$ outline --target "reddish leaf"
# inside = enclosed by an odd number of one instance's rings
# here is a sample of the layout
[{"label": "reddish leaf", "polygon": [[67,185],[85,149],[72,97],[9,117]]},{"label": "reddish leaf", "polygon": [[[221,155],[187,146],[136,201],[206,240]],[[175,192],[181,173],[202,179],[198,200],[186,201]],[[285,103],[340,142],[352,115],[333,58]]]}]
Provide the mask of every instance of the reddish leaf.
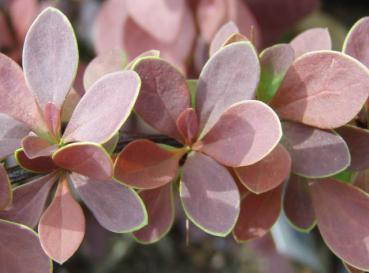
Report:
[{"label": "reddish leaf", "polygon": [[308,180],[295,174],[291,174],[291,175],[286,188],[283,202],[283,206],[285,214],[292,225],[292,226],[300,231],[310,231],[314,227],[316,223],[314,211],[309,187]]},{"label": "reddish leaf", "polygon": [[74,111],[63,136],[64,142],[85,141],[89,141],[97,143],[104,143],[113,137],[123,125],[131,112],[138,95],[140,87],[140,80],[136,72],[130,71],[122,71],[108,74],[96,82],[82,98]]},{"label": "reddish leaf", "polygon": [[369,244],[368,240],[369,232],[369,198],[367,194],[353,186],[330,179],[324,179],[311,184],[312,197],[319,230],[327,246],[340,258],[349,264],[357,268],[365,271],[369,271]]},{"label": "reddish leaf", "polygon": [[252,165],[238,168],[235,168],[235,171],[241,182],[245,187],[254,193],[258,194],[266,192],[275,188],[281,184],[288,177],[291,167],[291,159],[288,152],[282,145],[278,144],[268,155],[258,162]]},{"label": "reddish leaf", "polygon": [[331,176],[347,168],[350,163],[350,154],[347,146],[344,140],[337,134],[333,131],[322,130],[292,122],[283,122],[283,131],[284,135],[282,141],[284,145],[289,152],[292,159],[292,172],[305,177],[322,177]]},{"label": "reddish leaf", "polygon": [[277,115],[265,104],[259,101],[250,100],[240,102],[233,105],[226,110],[214,126],[201,141],[195,144],[194,149],[201,151],[215,159],[222,164],[227,166],[236,167],[244,166],[254,164],[271,152],[278,143],[282,134],[281,126]]},{"label": "reddish leaf", "polygon": [[176,126],[176,120],[183,111],[190,107],[191,100],[188,88],[185,79],[182,74],[171,65],[163,60],[155,58],[146,58],[139,61],[133,68],[140,76],[142,80],[142,85],[139,98],[138,99],[134,110],[150,125],[159,131],[176,139],[181,141],[181,137]]},{"label": "reddish leaf", "polygon": [[23,53],[23,65],[25,77],[28,85],[35,95],[40,105],[42,112],[44,111],[46,104],[50,102],[60,109],[71,87],[78,68],[78,49],[76,39],[71,25],[66,16],[56,9],[52,8],[47,8],[36,18],[26,35]]},{"label": "reddish leaf", "polygon": [[271,191],[258,195],[250,193],[242,199],[241,204],[240,216],[234,229],[233,234],[235,238],[238,242],[242,242],[262,237],[270,230],[279,217],[281,209],[281,186]]},{"label": "reddish leaf", "polygon": [[105,228],[113,232],[122,233],[131,232],[140,228],[147,223],[147,216],[144,205],[136,192],[120,184],[113,180],[103,181],[93,179],[75,173],[71,173],[70,177],[79,195],[83,201],[92,212],[100,224]]},{"label": "reddish leaf", "polygon": [[15,150],[21,146],[21,139],[27,135],[30,131],[25,125],[6,115],[0,113],[0,160],[1,160],[14,152]]},{"label": "reddish leaf", "polygon": [[162,238],[168,233],[172,226],[174,221],[175,213],[174,199],[172,185],[174,184],[167,184],[159,188],[151,190],[144,190],[139,193],[146,207],[148,215],[148,224],[139,230],[133,233],[134,238],[139,242],[145,244],[154,243],[158,241]]},{"label": "reddish leaf", "polygon": [[226,46],[213,55],[205,65],[200,75],[198,83],[198,88],[196,98],[196,109],[199,118],[201,137],[205,135],[214,125],[217,121],[222,113],[231,105],[241,100],[254,99],[256,88],[259,82],[260,68],[257,55],[253,47],[250,42],[240,42]]},{"label": "reddish leaf", "polygon": [[[358,113],[368,97],[369,83],[369,72],[362,64],[350,57],[341,53],[332,51],[321,51],[306,54],[295,61],[288,71],[279,89],[270,104],[274,108],[281,118],[300,122],[309,125],[323,129],[328,129],[340,127],[350,121]],[[340,114],[337,116],[337,109],[340,109]]]},{"label": "reddish leaf", "polygon": [[235,33],[233,34],[227,39],[226,40],[223,45],[224,46],[234,43],[238,42],[249,41],[249,39],[245,36],[239,33]]},{"label": "reddish leaf", "polygon": [[1,164],[0,165],[0,211],[6,208],[11,204],[12,200],[12,193],[11,184],[6,171],[5,167]]},{"label": "reddish leaf", "polygon": [[228,170],[212,159],[200,153],[195,152],[189,155],[183,169],[183,174],[180,185],[180,195],[183,207],[188,218],[199,228],[212,235],[225,237],[231,232],[238,218],[240,207],[240,198],[237,186]]},{"label": "reddish leaf", "polygon": [[217,51],[222,48],[222,47],[228,39],[230,37],[234,34],[239,33],[239,30],[235,23],[231,21],[222,26],[217,32],[212,40],[210,44],[209,55],[211,56]]},{"label": "reddish leaf", "polygon": [[348,264],[344,262],[343,261],[344,266],[349,273],[365,273],[365,272],[359,269],[355,268]]},{"label": "reddish leaf", "polygon": [[53,138],[53,142],[57,143],[59,141],[61,128],[61,109],[53,103],[49,102],[45,105],[44,113],[44,117],[50,133]]},{"label": "reddish leaf", "polygon": [[46,140],[33,135],[28,135],[22,139],[22,145],[23,151],[29,159],[34,159],[38,157],[44,157],[51,156],[53,152],[57,150],[58,146],[57,144],[52,145],[51,143]]},{"label": "reddish leaf", "polygon": [[158,145],[148,140],[135,140],[127,145],[117,157],[114,167],[114,177],[121,182],[129,186],[140,189],[151,189],[160,187],[172,181],[177,176],[179,161],[186,151],[182,149],[174,150],[169,150],[162,148]]},{"label": "reddish leaf", "polygon": [[197,137],[198,133],[198,122],[196,112],[192,109],[194,108],[188,108],[182,112],[179,116],[176,122],[177,128],[182,137],[184,143],[190,146]]},{"label": "reddish leaf", "polygon": [[354,185],[358,188],[359,188],[368,193],[369,193],[369,170],[365,170],[365,171],[358,172],[356,176],[353,181],[353,185]]},{"label": "reddish leaf", "polygon": [[83,78],[83,83],[85,91],[89,90],[92,85],[103,76],[110,73],[118,71],[123,70],[123,69],[127,62],[127,58],[124,52],[120,49],[116,49],[100,54],[96,57],[87,65]]},{"label": "reddish leaf", "polygon": [[51,189],[58,177],[55,172],[51,174],[34,179],[27,183],[13,189],[13,201],[11,205],[6,210],[0,211],[0,218],[19,223],[32,227],[36,226],[44,209],[45,205]]},{"label": "reddish leaf", "polygon": [[111,159],[108,153],[99,145],[91,143],[85,143],[74,143],[63,147],[56,151],[53,155],[53,160],[56,165],[69,171],[74,172],[99,180],[109,180],[112,178],[113,170],[113,164]]},{"label": "reddish leaf", "polygon": [[58,168],[54,163],[51,157],[48,156],[44,157],[38,157],[33,159],[29,159],[26,155],[24,151],[22,149],[18,149],[15,153],[15,157],[18,164],[24,169],[37,173],[48,173],[53,171],[54,170],[58,169]]},{"label": "reddish leaf", "polygon": [[125,69],[127,70],[131,70],[135,63],[139,61],[141,59],[147,57],[160,58],[160,51],[158,50],[153,50],[155,49],[151,50],[145,51],[136,57],[130,62],[126,65]]},{"label": "reddish leaf", "polygon": [[343,138],[348,146],[350,152],[351,158],[351,163],[348,170],[355,171],[361,171],[369,168],[369,155],[368,151],[369,145],[369,131],[367,130],[356,127],[349,125],[345,126],[337,129],[338,134]]},{"label": "reddish leaf", "polygon": [[61,264],[68,260],[75,252],[79,247],[83,239],[85,232],[85,218],[82,210],[79,204],[74,199],[70,192],[67,180],[64,177],[59,183],[54,199],[42,216],[38,228],[39,234],[42,247],[49,257],[60,264]]},{"label": "reddish leaf", "polygon": [[297,58],[306,53],[314,51],[325,50],[332,50],[332,45],[331,38],[329,32],[327,28],[313,28],[303,32],[294,38],[290,43],[295,52],[295,57]]},{"label": "reddish leaf", "polygon": [[369,48],[368,43],[369,45],[369,38],[366,34],[368,33],[369,27],[369,17],[365,17],[356,22],[347,35],[343,47],[343,52],[353,57],[361,62],[369,68],[369,56],[368,52]]},{"label": "reddish leaf", "polygon": [[81,96],[73,87],[70,92],[69,92],[63,105],[61,117],[61,121],[65,123],[68,123],[71,117],[74,110],[78,104],[81,98]]},{"label": "reddish leaf", "polygon": [[0,234],[1,232],[0,241],[0,256],[1,272],[4,273],[21,273],[25,272],[30,273],[43,273],[52,272],[52,263],[41,248],[37,234],[31,229],[22,225],[2,220],[0,220]]}]

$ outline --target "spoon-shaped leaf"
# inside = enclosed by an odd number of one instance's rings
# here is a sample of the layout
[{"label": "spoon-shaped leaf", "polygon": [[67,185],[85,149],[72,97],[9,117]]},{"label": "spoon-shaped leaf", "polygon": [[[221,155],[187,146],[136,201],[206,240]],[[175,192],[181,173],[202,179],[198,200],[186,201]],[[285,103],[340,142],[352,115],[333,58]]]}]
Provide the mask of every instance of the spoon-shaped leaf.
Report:
[{"label": "spoon-shaped leaf", "polygon": [[6,208],[11,204],[13,196],[12,193],[11,184],[6,171],[5,167],[1,164],[0,165],[0,211]]},{"label": "spoon-shaped leaf", "polygon": [[225,237],[231,232],[238,218],[240,207],[240,197],[238,189],[231,175],[227,169],[209,157],[200,153],[195,152],[189,155],[183,169],[183,175],[180,184],[180,197],[187,217],[199,228],[212,235]]},{"label": "spoon-shaped leaf", "polygon": [[210,57],[211,56],[222,47],[229,37],[236,33],[240,33],[238,28],[234,22],[230,21],[222,26],[217,32],[212,40],[210,44],[209,53]]},{"label": "spoon-shaped leaf", "polygon": [[55,170],[59,167],[55,165],[51,157],[49,156],[42,157],[38,157],[33,159],[28,158],[24,151],[22,149],[18,149],[15,153],[15,158],[17,162],[22,168],[31,172],[38,173],[49,173]]},{"label": "spoon-shaped leaf", "polygon": [[236,167],[244,166],[254,164],[270,153],[278,143],[282,134],[281,126],[278,117],[270,107],[259,101],[251,100],[237,103],[228,108],[221,116],[214,126],[201,141],[195,144],[194,148],[212,157],[222,164],[227,166]]},{"label": "spoon-shaped leaf", "polygon": [[41,157],[50,156],[57,150],[58,146],[57,144],[52,144],[46,140],[34,135],[28,135],[22,139],[22,147],[24,152],[29,159],[34,159],[38,157]]},{"label": "spoon-shaped leaf", "polygon": [[100,224],[105,228],[113,232],[122,233],[131,232],[140,228],[147,223],[147,216],[144,205],[136,192],[113,180],[105,181],[96,180],[73,172],[70,177],[79,195],[83,201],[92,212]]}]

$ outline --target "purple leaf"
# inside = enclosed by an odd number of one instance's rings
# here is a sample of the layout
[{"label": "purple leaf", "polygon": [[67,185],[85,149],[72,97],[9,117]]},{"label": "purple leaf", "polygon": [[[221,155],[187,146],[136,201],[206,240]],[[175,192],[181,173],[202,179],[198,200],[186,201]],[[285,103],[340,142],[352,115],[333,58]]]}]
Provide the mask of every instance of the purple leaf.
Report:
[{"label": "purple leaf", "polygon": [[214,160],[200,153],[195,152],[189,155],[183,169],[183,174],[180,185],[180,195],[184,209],[188,218],[199,228],[212,235],[225,237],[231,232],[238,218],[240,207],[240,197],[238,189],[231,175],[226,168],[222,166]]},{"label": "purple leaf", "polygon": [[198,135],[198,130],[199,128],[198,121],[196,113],[193,108],[188,108],[182,112],[177,119],[176,123],[178,131],[182,137],[184,143],[188,145],[191,145],[196,139]]},{"label": "purple leaf", "polygon": [[28,85],[35,95],[40,105],[42,113],[45,109],[46,104],[50,102],[54,104],[60,109],[71,87],[78,68],[78,48],[75,36],[71,25],[66,16],[56,9],[52,8],[47,8],[37,17],[31,26],[26,36],[25,41],[23,55],[23,64],[25,77]]},{"label": "purple leaf", "polygon": [[346,264],[348,263],[343,262],[345,269],[350,273],[365,273],[365,272],[361,270],[351,266],[352,265]]},{"label": "purple leaf", "polygon": [[105,181],[96,180],[91,178],[74,173],[71,173],[70,177],[77,192],[83,201],[92,212],[100,224],[105,228],[110,231],[118,233],[126,233],[142,228],[147,222],[147,214],[143,203],[135,191],[113,180]]},{"label": "purple leaf", "polygon": [[[332,51],[320,51],[306,54],[297,59],[289,69],[279,89],[270,104],[276,111],[282,119],[292,120],[323,129],[330,129],[339,127],[349,122],[360,110],[364,104],[368,96],[369,84],[369,73],[367,68],[354,59],[341,53]],[[337,114],[337,109],[340,109],[340,115]]]},{"label": "purple leaf", "polygon": [[284,135],[282,141],[284,145],[289,152],[292,159],[292,172],[301,176],[310,177],[322,177],[331,176],[347,168],[350,163],[350,154],[347,146],[344,140],[337,134],[333,131],[316,129],[312,127],[292,122],[283,122],[283,131]]},{"label": "purple leaf", "polygon": [[51,189],[55,182],[57,181],[58,177],[55,172],[48,175],[37,178],[30,181],[23,185],[16,187],[13,191],[13,201],[11,205],[6,210],[0,211],[0,218],[19,223],[32,227],[36,226],[43,211],[48,197]]},{"label": "purple leaf", "polygon": [[59,168],[55,165],[51,157],[49,156],[43,157],[39,157],[32,159],[28,158],[25,153],[22,149],[18,149],[15,153],[15,158],[17,162],[23,169],[36,173],[48,173],[53,171]]},{"label": "purple leaf", "polygon": [[324,179],[311,184],[312,197],[319,230],[326,244],[340,259],[353,266],[364,271],[369,271],[369,243],[367,238],[369,237],[369,198],[366,193],[351,185],[346,184],[330,179]]},{"label": "purple leaf", "polygon": [[46,140],[33,135],[28,135],[22,139],[22,147],[24,152],[29,159],[34,159],[38,157],[43,157],[50,156],[58,149],[58,145],[56,144],[52,144]]},{"label": "purple leaf", "polygon": [[281,184],[288,176],[290,172],[291,166],[291,159],[289,154],[287,150],[282,145],[278,144],[269,154],[258,162],[252,165],[236,168],[234,170],[242,184],[249,190],[254,193],[258,194],[266,192],[271,190],[275,188]]},{"label": "purple leaf", "polygon": [[297,58],[306,53],[314,51],[325,50],[332,50],[332,45],[331,38],[329,32],[327,28],[313,28],[305,31],[300,34],[293,39],[290,43],[295,52],[295,57]]},{"label": "purple leaf", "polygon": [[98,80],[82,98],[74,111],[63,136],[64,142],[85,141],[100,143],[104,143],[114,136],[126,120],[131,112],[138,95],[140,87],[140,80],[136,72],[130,71],[123,71],[109,74]]},{"label": "purple leaf", "polygon": [[254,99],[256,88],[259,82],[260,68],[258,58],[254,49],[250,42],[238,42],[226,46],[213,55],[205,65],[200,75],[198,83],[198,88],[196,98],[196,110],[199,118],[201,137],[205,135],[213,126],[219,118],[222,113],[231,105],[241,100]]},{"label": "purple leaf", "polygon": [[195,144],[193,149],[198,150],[212,157],[222,164],[227,166],[236,167],[244,166],[254,164],[271,152],[278,143],[282,135],[281,125],[277,116],[269,106],[259,101],[243,101],[235,104],[230,107],[224,112],[211,130],[207,133],[203,139]]},{"label": "purple leaf", "polygon": [[33,273],[45,273],[52,272],[52,263],[41,248],[37,234],[31,229],[22,225],[2,220],[0,220],[0,229],[1,237],[0,235],[1,253],[0,258],[1,272],[5,273],[12,272],[22,273],[26,272]]},{"label": "purple leaf", "polygon": [[56,151],[53,155],[53,160],[56,165],[62,168],[72,172],[76,172],[83,175],[99,180],[109,180],[112,178],[113,170],[113,164],[111,159],[108,153],[99,145],[91,143],[85,143],[74,143],[63,147]]},{"label": "purple leaf", "polygon": [[139,193],[146,207],[148,216],[148,224],[139,230],[133,233],[134,238],[139,242],[145,244],[154,243],[158,241],[162,238],[168,233],[171,228],[173,224],[175,215],[175,211],[173,191],[173,184],[167,184],[159,188],[150,190],[144,190]]},{"label": "purple leaf", "polygon": [[5,167],[1,164],[0,165],[0,212],[5,209],[11,204],[13,197],[11,185],[11,183],[8,177]]},{"label": "purple leaf", "polygon": [[210,44],[209,54],[210,56],[214,55],[215,52],[222,48],[227,40],[234,34],[239,33],[239,30],[235,23],[231,21],[222,26],[217,32],[212,40]]}]

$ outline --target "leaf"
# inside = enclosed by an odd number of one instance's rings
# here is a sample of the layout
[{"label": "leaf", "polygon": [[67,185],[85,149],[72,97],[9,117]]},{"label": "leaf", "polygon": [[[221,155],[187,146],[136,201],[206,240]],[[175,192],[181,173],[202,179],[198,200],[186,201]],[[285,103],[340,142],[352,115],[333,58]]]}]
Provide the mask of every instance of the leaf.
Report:
[{"label": "leaf", "polygon": [[295,54],[293,49],[290,45],[286,44],[278,44],[271,47],[264,49],[260,54],[260,64],[261,68],[260,83],[257,92],[257,97],[264,102],[269,102],[273,97],[277,91],[288,69],[293,62],[295,58]]},{"label": "leaf", "polygon": [[240,207],[240,197],[238,189],[231,175],[227,169],[212,159],[200,153],[194,152],[188,156],[187,160],[183,168],[183,173],[180,185],[180,195],[183,207],[188,218],[198,227],[207,233],[212,235],[225,237],[231,232],[238,218]]},{"label": "leaf", "polygon": [[29,159],[26,155],[24,151],[21,149],[19,149],[15,151],[15,158],[17,162],[23,169],[36,173],[49,173],[59,168],[55,165],[51,157],[50,156],[42,157],[38,157],[33,159]]},{"label": "leaf", "polygon": [[[368,96],[369,84],[369,72],[364,66],[354,59],[341,53],[332,51],[321,51],[306,54],[297,59],[289,69],[280,87],[270,103],[271,107],[276,110],[280,118],[299,122],[322,129],[330,129],[339,127],[349,122],[360,110],[364,104]],[[337,109],[340,109],[340,114],[337,116]]]},{"label": "leaf", "polygon": [[283,206],[286,217],[294,228],[301,232],[308,232],[313,229],[316,223],[312,199],[309,187],[309,181],[305,178],[298,176],[292,173],[287,184],[284,195]]},{"label": "leaf", "polygon": [[25,272],[32,273],[43,273],[52,272],[52,263],[50,260],[41,248],[37,234],[31,229],[23,225],[2,220],[0,220],[0,234],[1,232],[0,241],[0,257],[1,271],[4,273],[17,272],[21,273]]},{"label": "leaf", "polygon": [[71,25],[66,16],[58,10],[53,8],[46,8],[34,21],[27,33],[24,44],[23,57],[23,62],[24,74],[28,85],[36,97],[43,112],[47,103],[51,102],[60,109],[62,106],[66,96],[71,88],[78,68],[78,48],[76,38]]},{"label": "leaf", "polygon": [[73,87],[70,92],[69,92],[63,105],[61,117],[61,121],[64,123],[68,123],[72,115],[74,110],[78,104],[81,98],[81,96]]},{"label": "leaf", "polygon": [[0,54],[0,106],[0,113],[6,114],[19,121],[24,123],[38,133],[42,133],[44,134],[48,132],[47,126],[43,119],[43,118],[39,111],[38,106],[31,92],[26,85],[22,71],[18,64],[17,64],[7,56]]},{"label": "leaf", "polygon": [[178,140],[182,140],[176,126],[176,121],[180,114],[186,109],[190,107],[191,100],[188,88],[184,76],[170,64],[163,60],[155,58],[146,58],[141,60],[132,67],[138,73],[142,80],[142,85],[139,97],[135,106],[135,111],[150,125],[162,133],[163,133]]},{"label": "leaf", "polygon": [[146,225],[147,221],[147,215],[144,204],[135,191],[118,183],[114,180],[102,181],[90,178],[75,173],[71,173],[70,178],[77,192],[83,201],[92,212],[100,224],[105,228],[110,231],[118,233],[125,233],[134,231]]},{"label": "leaf", "polygon": [[32,228],[36,226],[44,209],[45,205],[51,189],[55,182],[57,181],[58,177],[55,172],[50,174],[36,178],[24,184],[13,189],[13,200],[11,205],[5,210],[0,211],[0,218],[3,219],[23,224]]},{"label": "leaf", "polygon": [[369,257],[368,253],[369,245],[368,239],[369,233],[368,227],[369,223],[369,198],[366,193],[353,186],[349,185],[330,179],[325,179],[316,182],[310,185],[315,212],[317,219],[318,228],[326,244],[336,256],[353,266],[364,271],[369,271]]},{"label": "leaf", "polygon": [[160,240],[168,233],[172,226],[174,221],[175,215],[175,209],[173,191],[173,183],[167,184],[159,188],[150,190],[144,190],[139,193],[146,207],[148,215],[148,224],[132,234],[136,240],[140,243],[145,244],[149,244],[154,243]]},{"label": "leaf", "polygon": [[350,125],[346,125],[346,126],[336,129],[337,133],[343,138],[347,145],[349,149],[351,157],[351,163],[348,169],[352,171],[361,171],[369,168],[369,155],[367,151],[369,147],[369,131],[361,128],[355,127]]},{"label": "leaf", "polygon": [[347,146],[344,140],[337,134],[333,131],[316,129],[312,127],[292,122],[283,122],[283,129],[284,135],[282,141],[285,147],[289,152],[292,159],[292,172],[301,176],[310,177],[312,178],[332,176],[347,168],[350,163],[350,154]]},{"label": "leaf", "polygon": [[353,180],[352,183],[354,186],[366,192],[367,193],[369,193],[369,174],[368,170],[366,170],[364,171],[358,172],[356,176]]},{"label": "leaf", "polygon": [[345,269],[350,273],[365,273],[365,272],[359,269],[355,268],[344,262],[343,262]]},{"label": "leaf", "polygon": [[76,251],[79,247],[83,239],[85,232],[85,218],[82,210],[79,204],[74,199],[70,192],[67,180],[64,176],[59,183],[58,187],[53,200],[51,204],[43,214],[40,220],[38,228],[41,245],[48,256],[60,264],[62,264],[70,258]]},{"label": "leaf", "polygon": [[115,72],[122,70],[127,63],[127,58],[124,52],[120,49],[117,49],[102,53],[97,56],[88,64],[84,73],[83,80],[84,89],[89,90],[92,85],[98,80],[105,75],[110,73]]},{"label": "leaf", "polygon": [[215,52],[222,48],[222,47],[229,37],[236,33],[239,33],[239,30],[235,23],[231,21],[229,21],[220,28],[219,29],[214,36],[210,44],[209,54],[210,56],[214,55]]},{"label": "leaf", "polygon": [[258,162],[252,165],[236,168],[234,170],[243,185],[249,190],[254,193],[258,194],[266,192],[271,190],[279,186],[289,175],[291,167],[291,159],[289,154],[287,150],[279,143],[269,154]]},{"label": "leaf", "polygon": [[331,177],[333,178],[340,181],[350,184],[351,184],[356,177],[357,175],[357,173],[349,171],[347,168],[339,173]]},{"label": "leaf", "polygon": [[27,135],[30,131],[25,124],[21,123],[10,117],[4,114],[0,114],[0,160],[1,160],[14,152],[18,148],[21,146],[21,139]]},{"label": "leaf", "polygon": [[111,159],[108,153],[99,145],[92,143],[84,142],[76,143],[70,144],[61,148],[54,153],[52,157],[53,160],[56,165],[69,171],[74,172],[99,180],[111,180],[113,173],[113,164]]},{"label": "leaf", "polygon": [[75,109],[63,135],[63,139],[65,143],[79,141],[89,141],[99,143],[104,143],[114,136],[122,126],[128,117],[132,110],[138,95],[140,87],[140,80],[136,72],[130,71],[123,71],[109,74],[105,76],[92,85],[89,91],[83,96]]},{"label": "leaf", "polygon": [[241,204],[240,216],[234,229],[233,234],[237,242],[243,242],[262,237],[270,230],[279,217],[281,209],[281,186],[271,191],[258,195],[251,193],[248,194],[242,199]]},{"label": "leaf", "polygon": [[6,5],[8,9],[9,15],[11,22],[12,27],[15,32],[17,39],[17,41],[22,42],[24,41],[27,32],[33,21],[40,9],[40,6],[37,0],[14,0]]},{"label": "leaf", "polygon": [[329,32],[327,28],[311,28],[301,33],[294,38],[290,43],[290,44],[294,50],[296,59],[306,53],[315,51],[324,50],[332,50],[332,43],[331,38]]},{"label": "leaf", "polygon": [[106,151],[110,154],[113,154],[119,142],[120,138],[119,132],[115,134],[110,140],[106,142],[102,145]]},{"label": "leaf", "polygon": [[132,70],[132,69],[136,62],[137,62],[141,59],[145,58],[146,57],[160,58],[160,52],[161,51],[152,49],[153,50],[149,50],[145,51],[136,57],[126,65],[125,69],[128,70]]},{"label": "leaf", "polygon": [[58,149],[58,145],[56,144],[52,144],[46,140],[33,135],[28,135],[22,139],[22,145],[23,151],[29,159],[34,159],[38,157],[42,157],[51,156],[53,152],[54,152]]},{"label": "leaf", "polygon": [[233,43],[245,41],[249,41],[249,39],[245,36],[239,33],[235,33],[233,34],[224,42],[223,46],[225,46]]},{"label": "leaf", "polygon": [[237,102],[254,98],[257,86],[259,82],[260,70],[259,62],[255,50],[250,42],[238,42],[224,47],[211,57],[203,68],[199,77],[196,101],[196,109],[199,119],[201,133],[200,138],[204,136],[214,125],[221,115],[228,107]]},{"label": "leaf", "polygon": [[250,100],[248,101],[242,101],[231,106],[224,112],[211,130],[207,133],[203,139],[195,144],[193,149],[198,150],[212,157],[222,164],[227,166],[236,167],[251,165],[257,162],[271,152],[278,143],[282,134],[281,126],[278,117],[269,106],[259,101]]},{"label": "leaf", "polygon": [[369,29],[369,17],[364,17],[357,21],[350,30],[347,35],[344,42],[342,51],[358,60],[369,68],[369,58],[368,49],[369,39],[366,34]]},{"label": "leaf", "polygon": [[151,189],[160,187],[172,181],[176,177],[179,166],[179,161],[187,150],[177,149],[171,151],[163,148],[151,141],[143,139],[141,140],[136,140],[129,143],[118,156],[114,165],[114,177],[121,182],[128,186],[140,189]]},{"label": "leaf", "polygon": [[183,143],[190,145],[196,140],[198,133],[198,122],[196,113],[193,108],[188,108],[182,112],[179,116],[176,122],[177,128],[179,132],[182,137]]},{"label": "leaf", "polygon": [[5,168],[1,163],[0,166],[0,214],[2,210],[6,208],[11,204],[13,196],[12,192],[11,183],[7,174],[7,172]]}]

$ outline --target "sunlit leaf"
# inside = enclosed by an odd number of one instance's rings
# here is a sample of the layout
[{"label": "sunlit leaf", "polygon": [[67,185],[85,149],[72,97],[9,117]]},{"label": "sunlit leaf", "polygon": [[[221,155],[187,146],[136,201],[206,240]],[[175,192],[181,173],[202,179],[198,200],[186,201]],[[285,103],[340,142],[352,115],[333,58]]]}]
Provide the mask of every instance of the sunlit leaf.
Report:
[{"label": "sunlit leaf", "polygon": [[231,21],[222,26],[217,32],[212,40],[210,44],[209,53],[210,57],[211,56],[222,47],[229,37],[236,33],[239,33],[239,30],[235,23]]},{"label": "sunlit leaf", "polygon": [[259,82],[260,70],[259,62],[255,50],[250,42],[239,42],[226,46],[213,55],[205,65],[199,77],[197,94],[196,95],[196,109],[199,119],[201,133],[200,137],[202,137],[212,128],[219,118],[222,113],[231,105],[242,100],[253,99],[255,96],[256,89]]},{"label": "sunlit leaf", "polygon": [[163,148],[151,141],[142,139],[143,140],[135,140],[127,145],[118,156],[114,165],[114,177],[126,185],[140,189],[148,189],[157,188],[171,182],[176,177],[178,170],[178,165],[180,159],[186,151],[184,150],[174,149],[171,151]]},{"label": "sunlit leaf", "polygon": [[60,264],[61,264],[68,260],[76,251],[79,247],[83,239],[85,232],[85,218],[82,210],[79,204],[74,199],[70,191],[67,180],[64,178],[59,183],[58,187],[53,200],[51,204],[43,214],[40,220],[38,227],[39,234],[42,247],[49,257]]},{"label": "sunlit leaf", "polygon": [[197,226],[206,232],[216,236],[226,236],[231,232],[238,218],[240,207],[240,198],[238,189],[231,175],[227,169],[212,159],[200,153],[195,152],[189,155],[183,169],[183,175],[180,184],[180,195],[184,209],[188,218]]},{"label": "sunlit leaf", "polygon": [[11,184],[6,171],[5,167],[1,164],[0,165],[0,211],[6,208],[11,204],[13,196],[11,186]]},{"label": "sunlit leaf", "polygon": [[74,173],[71,173],[70,177],[79,195],[83,201],[92,212],[100,224],[105,228],[113,232],[122,233],[131,232],[140,228],[147,223],[147,217],[144,205],[136,192],[113,180],[105,181],[96,180],[91,178]]},{"label": "sunlit leaf", "polygon": [[18,149],[15,153],[15,158],[17,162],[23,169],[28,170],[32,172],[39,173],[48,173],[53,171],[59,168],[55,165],[51,157],[49,156],[42,157],[38,157],[33,159],[28,158],[24,151],[22,149]]},{"label": "sunlit leaf", "polygon": [[279,141],[282,134],[281,126],[277,116],[270,107],[260,101],[250,100],[237,103],[228,108],[221,116],[214,126],[205,136],[201,141],[195,144],[194,149],[201,151],[217,160],[219,162],[227,166],[236,167],[244,166],[253,164],[260,160],[272,151]]},{"label": "sunlit leaf", "polygon": [[193,141],[197,138],[199,126],[197,117],[196,113],[193,108],[188,108],[182,112],[179,116],[176,122],[177,128],[179,132],[182,137],[184,143],[189,145],[193,143]]},{"label": "sunlit leaf", "polygon": [[85,141],[90,141],[98,143],[104,143],[113,137],[118,131],[128,117],[132,110],[138,95],[140,87],[140,80],[136,72],[130,71],[114,72],[106,75],[91,86],[90,90],[82,97],[79,103],[74,111],[63,136],[64,142]]},{"label": "sunlit leaf", "polygon": [[29,159],[34,159],[38,157],[42,157],[51,156],[53,152],[57,150],[58,146],[59,145],[53,144],[52,144],[46,140],[33,135],[28,135],[22,139],[22,147],[24,152]]},{"label": "sunlit leaf", "polygon": [[350,162],[350,154],[347,146],[344,140],[337,134],[333,131],[317,129],[309,126],[292,122],[283,122],[283,137],[282,142],[289,152],[292,159],[292,172],[305,177],[324,177],[333,175],[343,170],[349,166]]},{"label": "sunlit leaf", "polygon": [[241,204],[240,216],[234,229],[233,234],[235,238],[238,242],[243,242],[264,236],[272,227],[278,218],[281,210],[281,186],[271,191],[258,195],[251,193],[248,194],[242,199]]},{"label": "sunlit leaf", "polygon": [[256,163],[252,165],[236,168],[234,169],[238,177],[244,186],[252,192],[257,194],[261,193],[266,192],[275,188],[281,184],[288,177],[291,167],[291,159],[287,150],[283,146],[279,144],[265,157]]},{"label": "sunlit leaf", "polygon": [[[282,119],[286,119],[301,122],[305,124],[324,129],[336,128],[344,125],[354,118],[364,104],[368,96],[369,84],[369,73],[367,68],[354,59],[341,53],[332,51],[320,51],[306,54],[297,59],[287,72],[285,77],[279,89],[270,104],[276,111]],[[339,114],[336,113],[339,108]]]},{"label": "sunlit leaf", "polygon": [[69,171],[76,172],[83,175],[99,180],[109,180],[112,178],[113,170],[113,164],[111,159],[108,153],[99,145],[92,143],[84,142],[79,143],[74,143],[63,147],[56,151],[53,155],[52,159],[56,165]]},{"label": "sunlit leaf", "polygon": [[311,189],[313,202],[319,230],[327,246],[340,258],[349,264],[364,271],[369,271],[369,241],[368,243],[369,232],[368,228],[369,222],[369,198],[366,193],[353,186],[330,179],[325,179],[317,181],[310,186]]},{"label": "sunlit leaf", "polygon": [[168,184],[159,188],[150,190],[144,190],[139,193],[146,207],[148,215],[148,224],[139,230],[133,233],[134,238],[139,242],[145,244],[153,243],[158,241],[162,238],[168,233],[172,226],[174,221],[175,212],[174,199],[172,187],[172,184]]}]

